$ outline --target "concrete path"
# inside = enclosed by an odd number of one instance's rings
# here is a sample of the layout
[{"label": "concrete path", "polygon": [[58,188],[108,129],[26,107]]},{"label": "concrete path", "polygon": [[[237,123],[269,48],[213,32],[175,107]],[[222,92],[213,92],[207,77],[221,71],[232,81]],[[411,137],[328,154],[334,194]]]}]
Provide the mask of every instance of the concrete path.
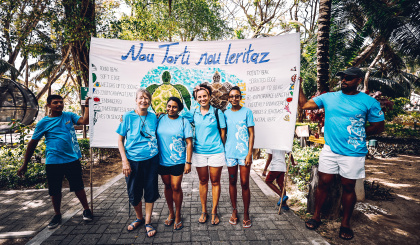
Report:
[{"label": "concrete path", "polygon": [[[163,223],[167,217],[168,211],[163,194],[163,185],[160,181],[161,192],[162,197],[156,201],[153,213],[152,224],[157,230],[156,236],[152,238],[147,238],[144,225],[133,232],[126,231],[127,225],[135,219],[134,209],[131,209],[131,217],[128,217],[128,200],[124,178],[121,174],[100,188],[94,190],[94,221],[86,223],[82,220],[80,205],[72,193],[64,192],[63,212],[67,211],[63,216],[63,224],[53,230],[43,229],[48,223],[52,216],[52,208],[46,191],[9,191],[7,196],[1,195],[0,203],[2,212],[0,218],[0,236],[12,232],[34,231],[38,234],[30,240],[27,244],[158,244],[162,243],[179,244],[319,244],[329,244],[317,233],[306,229],[303,222],[291,211],[282,212],[282,215],[277,215],[277,199],[256,174],[252,170],[250,183],[251,193],[251,203],[250,214],[252,221],[252,227],[248,229],[242,228],[243,209],[240,184],[238,182],[238,197],[239,225],[232,225],[228,223],[232,210],[228,190],[228,175],[226,167],[222,173],[222,191],[219,206],[219,217],[221,221],[219,225],[214,226],[209,223],[199,225],[198,221],[201,211],[201,207],[198,190],[198,177],[196,171],[184,176],[182,184],[184,195],[182,212],[184,227],[181,231],[173,231],[173,227],[165,227]],[[209,213],[211,210],[211,186],[208,199]],[[3,212],[5,206],[7,211]]]}]

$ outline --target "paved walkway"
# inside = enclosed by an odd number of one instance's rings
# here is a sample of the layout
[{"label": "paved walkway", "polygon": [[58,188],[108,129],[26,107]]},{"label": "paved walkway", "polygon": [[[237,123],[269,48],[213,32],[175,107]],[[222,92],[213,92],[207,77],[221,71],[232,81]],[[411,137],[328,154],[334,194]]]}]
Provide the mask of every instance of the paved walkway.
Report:
[{"label": "paved walkway", "polygon": [[[230,200],[228,190],[228,174],[225,167],[222,174],[222,189],[219,206],[219,216],[221,221],[219,225],[213,227],[209,222],[199,225],[198,220],[201,210],[198,188],[198,176],[194,169],[191,174],[185,175],[182,184],[184,198],[182,212],[184,227],[181,231],[173,231],[171,227],[166,227],[162,224],[167,217],[168,212],[163,194],[163,184],[160,183],[162,197],[156,201],[153,213],[152,224],[157,230],[156,236],[152,238],[147,238],[144,225],[133,232],[127,232],[126,227],[135,217],[134,210],[131,208],[131,218],[128,217],[128,200],[124,178],[120,175],[101,187],[94,190],[94,221],[86,223],[82,220],[80,205],[74,195],[66,190],[63,194],[63,224],[52,231],[45,228],[52,216],[52,210],[47,191],[15,191],[1,192],[0,203],[2,212],[0,216],[0,238],[12,232],[28,232],[32,231],[38,233],[28,244],[156,244],[164,243],[187,244],[328,244],[320,235],[305,228],[303,223],[292,211],[282,212],[282,215],[277,215],[277,198],[271,195],[266,186],[254,172],[250,182],[251,196],[251,203],[250,214],[252,221],[252,228],[244,229],[240,223],[234,226],[228,223],[231,212]],[[238,205],[239,221],[241,221],[243,209],[240,185],[238,183]],[[209,192],[209,213],[211,210],[211,186]]]}]

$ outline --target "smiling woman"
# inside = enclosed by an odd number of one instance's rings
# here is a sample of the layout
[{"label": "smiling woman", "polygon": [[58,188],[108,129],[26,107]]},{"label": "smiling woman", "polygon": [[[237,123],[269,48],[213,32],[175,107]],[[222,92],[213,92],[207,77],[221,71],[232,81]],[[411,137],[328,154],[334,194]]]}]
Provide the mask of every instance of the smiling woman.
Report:
[{"label": "smiling woman", "polygon": [[[135,102],[137,106],[135,110],[127,112],[123,115],[123,119],[116,132],[119,134],[118,139],[118,146],[121,156],[123,173],[126,177],[127,189],[130,203],[134,208],[136,213],[137,219],[128,226],[126,230],[131,231],[137,228],[144,223],[146,223],[146,231],[149,237],[155,236],[156,230],[150,225],[154,202],[159,198],[157,170],[158,172],[158,149],[156,137],[156,131],[157,119],[154,113],[146,111],[151,104],[151,95],[146,89],[139,89],[136,94]],[[144,220],[142,210],[142,204],[143,192],[146,205],[146,216]]]}]

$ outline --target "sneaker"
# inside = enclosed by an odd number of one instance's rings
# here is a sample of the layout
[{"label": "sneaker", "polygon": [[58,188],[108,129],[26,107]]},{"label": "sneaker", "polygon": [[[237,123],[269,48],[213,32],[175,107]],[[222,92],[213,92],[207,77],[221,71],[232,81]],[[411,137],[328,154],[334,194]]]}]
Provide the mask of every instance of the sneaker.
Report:
[{"label": "sneaker", "polygon": [[62,217],[61,215],[55,215],[48,225],[48,228],[51,229],[55,228],[61,223]]},{"label": "sneaker", "polygon": [[89,210],[91,209],[87,209],[83,211],[83,220],[88,221],[92,221],[93,219],[93,215],[91,211]]},{"label": "sneaker", "polygon": [[284,205],[288,199],[288,197],[286,194],[283,198],[283,200],[281,200],[281,196],[277,204],[277,206],[280,206],[281,201],[282,201]]}]

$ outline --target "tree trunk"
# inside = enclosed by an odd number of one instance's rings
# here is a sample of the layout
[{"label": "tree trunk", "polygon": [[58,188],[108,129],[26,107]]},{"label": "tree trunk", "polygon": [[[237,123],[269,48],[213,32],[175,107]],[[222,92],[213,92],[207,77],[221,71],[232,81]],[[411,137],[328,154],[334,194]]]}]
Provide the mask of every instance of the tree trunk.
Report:
[{"label": "tree trunk", "polygon": [[366,72],[364,80],[364,87],[363,89],[365,93],[368,92],[368,84],[370,75],[372,70],[376,64],[379,60],[383,53],[384,47],[386,45],[382,44],[379,51],[377,55],[370,65],[367,72]]},{"label": "tree trunk", "polygon": [[319,7],[318,29],[317,46],[317,91],[322,92],[329,91],[329,87],[328,83],[329,79],[329,38],[330,30],[331,8],[331,4],[332,0],[320,0]]},{"label": "tree trunk", "polygon": [[[335,175],[334,179],[331,184],[327,197],[321,209],[321,217],[328,219],[336,219],[340,217],[340,213],[341,201],[342,192],[341,179],[339,175]],[[318,167],[313,165],[312,169],[309,187],[309,191],[307,199],[307,212],[313,214],[315,210],[315,195],[318,184]]]},{"label": "tree trunk", "polygon": [[370,57],[371,54],[376,48],[383,40],[384,39],[380,36],[378,36],[378,37],[374,39],[372,43],[365,48],[362,53],[361,53],[351,62],[351,66],[355,66],[355,67],[359,66],[362,62],[366,60],[366,58]]}]

